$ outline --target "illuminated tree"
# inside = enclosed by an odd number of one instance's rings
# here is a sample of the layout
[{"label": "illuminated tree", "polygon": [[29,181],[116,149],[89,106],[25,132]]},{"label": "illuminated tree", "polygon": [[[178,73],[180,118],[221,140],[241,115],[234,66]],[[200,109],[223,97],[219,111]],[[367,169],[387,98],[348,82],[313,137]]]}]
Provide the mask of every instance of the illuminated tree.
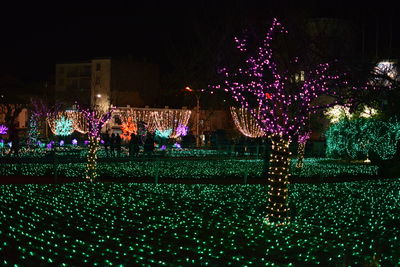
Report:
[{"label": "illuminated tree", "polygon": [[[269,224],[277,225],[289,222],[288,191],[290,158],[289,145],[294,138],[304,131],[306,123],[309,119],[310,114],[319,109],[334,105],[337,101],[333,101],[329,104],[314,105],[314,100],[321,95],[331,95],[336,97],[337,93],[332,90],[331,86],[339,77],[328,74],[329,64],[320,64],[314,70],[304,71],[304,80],[299,81],[299,76],[278,64],[279,60],[273,53],[272,44],[273,37],[280,33],[288,33],[275,18],[265,37],[257,48],[256,53],[248,57],[244,66],[232,71],[225,68],[218,70],[225,77],[222,85],[212,86],[217,89],[221,88],[230,93],[235,101],[248,110],[263,131],[271,138],[272,146],[268,176],[269,185],[268,212],[265,222]],[[246,37],[242,39],[235,38],[238,49],[242,52],[247,52],[248,44]],[[292,61],[293,66],[298,64],[298,57]]]},{"label": "illuminated tree", "polygon": [[306,133],[299,134],[298,137],[298,146],[297,159],[296,168],[302,168],[303,166],[303,162],[304,158],[305,148],[306,144],[310,137],[311,133],[312,132],[304,132]]},{"label": "illuminated tree", "polygon": [[176,130],[176,134],[178,137],[182,137],[187,135],[188,131],[188,126],[181,124],[179,124]]},{"label": "illuminated tree", "polygon": [[56,120],[55,125],[55,134],[61,136],[67,136],[71,134],[74,130],[73,126],[73,122],[72,120],[65,117],[62,117],[58,120]]},{"label": "illuminated tree", "polygon": [[4,135],[7,134],[8,130],[8,127],[4,125],[0,125],[0,135]]},{"label": "illuminated tree", "polygon": [[29,120],[28,141],[28,145],[34,145],[37,143],[39,136],[39,127],[40,123],[45,121],[49,118],[53,117],[60,112],[61,108],[61,104],[49,105],[45,103],[42,99],[31,99],[31,104],[32,108]]},{"label": "illuminated tree", "polygon": [[131,138],[131,134],[134,133],[136,134],[137,132],[137,128],[136,123],[134,123],[131,117],[128,117],[127,121],[122,123],[121,127],[122,133],[122,138],[127,139],[125,140],[130,140]]},{"label": "illuminated tree", "polygon": [[100,136],[100,132],[102,128],[107,122],[111,117],[112,111],[111,109],[107,110],[103,110],[95,107],[89,108],[79,108],[80,112],[82,112],[87,124],[89,142],[88,147],[87,161],[86,172],[86,179],[92,182],[96,181],[97,175],[97,152],[99,148]]},{"label": "illuminated tree", "polygon": [[238,130],[244,135],[251,138],[256,138],[265,136],[265,132],[261,129],[257,122],[254,118],[250,113],[250,112],[243,108],[240,108],[230,107],[231,115],[233,119],[235,125]]}]

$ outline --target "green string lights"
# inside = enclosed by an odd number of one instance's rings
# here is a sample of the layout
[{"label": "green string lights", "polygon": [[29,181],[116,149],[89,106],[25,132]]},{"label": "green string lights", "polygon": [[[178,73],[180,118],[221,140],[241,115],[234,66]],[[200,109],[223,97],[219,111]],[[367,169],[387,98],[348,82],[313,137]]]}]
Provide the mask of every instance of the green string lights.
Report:
[{"label": "green string lights", "polygon": [[[119,162],[99,161],[94,168],[89,168],[90,171],[96,169],[96,177],[128,178],[135,182],[135,177],[153,177],[179,179],[202,179],[225,178],[229,180],[231,178],[241,178],[245,176],[262,178],[263,168],[263,160],[247,160],[228,159],[224,160],[200,159],[195,160],[191,159],[182,159],[179,160],[173,159],[164,159],[157,161],[139,161]],[[331,159],[319,158],[305,158],[304,165],[301,169],[295,167],[296,163],[296,159],[291,160],[290,169],[292,175],[306,178],[315,177],[328,181],[333,177],[348,175],[354,176],[367,175],[365,176],[377,175],[378,169],[377,165],[369,164],[337,163]],[[11,176],[16,175],[39,176],[54,175],[55,168],[53,164],[49,163],[37,162],[39,163],[4,163],[0,164],[0,176]],[[82,158],[82,163],[62,163],[61,154],[57,168],[57,172],[68,178],[82,177],[87,174],[86,169],[87,165]],[[105,158],[105,153],[101,150],[102,153],[91,154],[97,156],[99,154],[99,158]],[[87,156],[82,154],[83,157]]]},{"label": "green string lights", "polygon": [[373,119],[361,119],[349,120],[343,120],[331,126],[326,133],[327,145],[326,153],[328,157],[339,158],[361,159],[365,159],[372,156],[384,160],[392,158],[396,152],[398,142],[400,138],[400,123],[391,121],[387,122]]},{"label": "green string lights", "polygon": [[400,231],[398,224],[400,217],[400,179],[395,180],[318,184],[289,184],[292,220],[289,225],[264,228],[260,222],[266,215],[265,185],[187,185],[177,184],[165,185],[122,183],[74,183],[58,185],[0,185],[0,233],[2,238],[0,244],[0,264],[10,266],[40,266],[44,265],[75,266],[163,265],[168,266],[186,265],[289,266],[364,266],[372,265],[395,266],[400,263]]},{"label": "green string lights", "polygon": [[38,122],[37,116],[31,115],[29,119],[28,136],[28,144],[31,146],[35,146],[37,143],[39,135]]},{"label": "green string lights", "polygon": [[55,121],[55,134],[61,136],[67,136],[74,132],[73,123],[73,121],[63,116],[59,119]]}]

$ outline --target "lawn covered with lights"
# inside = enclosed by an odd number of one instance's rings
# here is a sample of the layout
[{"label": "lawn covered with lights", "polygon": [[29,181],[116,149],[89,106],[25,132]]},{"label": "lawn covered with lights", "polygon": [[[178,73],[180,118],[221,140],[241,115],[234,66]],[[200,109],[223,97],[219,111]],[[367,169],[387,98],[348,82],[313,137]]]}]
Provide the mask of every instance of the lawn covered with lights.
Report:
[{"label": "lawn covered with lights", "polygon": [[[219,159],[221,160],[196,158],[197,159],[156,159],[143,161],[139,160],[120,162],[99,162],[97,171],[100,177],[104,178],[111,177],[116,179],[121,178],[132,178],[133,182],[135,177],[153,177],[177,179],[194,178],[194,179],[215,178],[251,177],[264,178],[263,173],[263,159]],[[324,178],[328,181],[330,177],[349,175],[357,176],[362,175],[377,175],[378,171],[378,167],[372,164],[352,163],[346,163],[324,158],[306,158],[302,169],[295,168],[296,160],[292,160],[291,169],[292,175],[303,177],[314,177],[316,176]],[[58,174],[69,178],[84,177],[86,165],[86,163],[59,163],[56,168],[53,163],[5,163],[0,165],[0,176],[22,175],[25,176],[53,176],[56,170]]]},{"label": "lawn covered with lights", "polygon": [[400,219],[400,179],[391,180],[320,184],[290,184],[290,203],[293,219],[291,225],[272,228],[268,228],[262,224],[266,211],[266,185],[163,185],[124,183],[80,183],[56,185],[1,185],[0,190],[0,228],[2,239],[0,246],[0,257],[3,265],[77,265],[100,266],[121,264],[180,265],[194,264],[199,265],[261,265],[272,264],[302,266],[319,265],[326,266],[348,263],[356,264],[371,263],[374,257],[384,266],[394,266],[400,263],[400,228],[398,223]]}]

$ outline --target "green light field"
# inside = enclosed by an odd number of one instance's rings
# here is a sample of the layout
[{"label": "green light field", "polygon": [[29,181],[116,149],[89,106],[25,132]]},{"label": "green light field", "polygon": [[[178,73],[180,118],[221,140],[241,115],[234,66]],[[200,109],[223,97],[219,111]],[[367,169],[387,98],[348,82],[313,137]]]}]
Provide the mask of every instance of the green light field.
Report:
[{"label": "green light field", "polygon": [[[100,177],[126,178],[145,177],[154,177],[178,179],[190,178],[205,179],[203,178],[230,177],[242,177],[246,176],[263,178],[262,174],[263,166],[263,160],[259,159],[250,160],[230,159],[217,160],[196,158],[195,160],[183,159],[178,160],[174,159],[167,159],[148,161],[106,162],[99,162],[97,171]],[[306,158],[304,161],[304,167],[300,170],[295,167],[296,160],[292,160],[291,169],[291,174],[301,177],[312,177],[316,176],[326,178],[339,176],[352,175],[377,175],[378,169],[377,165],[367,164],[343,163],[335,163],[332,159],[320,158]],[[54,175],[56,169],[54,165],[50,163],[46,164],[42,163],[5,163],[0,165],[0,176],[21,175],[38,176]],[[86,163],[62,163],[57,165],[57,171],[58,175],[72,178],[77,177],[84,177],[85,173]]]},{"label": "green light field", "polygon": [[55,265],[68,266],[73,265],[102,266],[135,265],[226,265],[230,264],[241,266],[252,265],[335,266],[364,264],[378,261],[383,266],[395,266],[400,263],[400,179],[390,180],[321,184],[316,185],[304,184],[290,185],[290,205],[292,209],[292,225],[276,227],[268,227],[262,224],[265,213],[267,187],[262,185],[163,185],[124,183],[75,183],[59,185],[1,185],[0,190],[0,234],[2,238],[0,245],[0,263],[11,267],[15,264],[24,266]]}]

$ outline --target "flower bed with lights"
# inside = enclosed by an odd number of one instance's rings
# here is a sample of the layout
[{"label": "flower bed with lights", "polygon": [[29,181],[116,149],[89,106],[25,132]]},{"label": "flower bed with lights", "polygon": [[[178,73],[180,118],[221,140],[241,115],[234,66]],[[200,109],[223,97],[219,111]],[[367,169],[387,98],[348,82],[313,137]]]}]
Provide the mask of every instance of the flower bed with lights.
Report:
[{"label": "flower bed with lights", "polygon": [[[194,159],[160,159],[153,160],[140,160],[120,162],[102,161],[98,162],[98,173],[99,177],[111,179],[130,178],[134,179],[140,177],[152,177],[180,179],[192,178],[190,179],[235,178],[247,176],[257,178],[262,178],[263,160],[259,159],[224,159],[220,160]],[[366,164],[338,163],[328,159],[308,158],[304,160],[304,167],[300,170],[295,167],[297,160],[292,160],[291,167],[293,175],[300,177],[320,177],[327,181],[332,177],[343,176],[377,175],[378,167],[374,165]],[[3,163],[0,167],[0,176],[22,175],[37,176],[43,176],[54,175],[55,167],[51,162],[47,163]],[[57,166],[57,173],[66,177],[82,177],[85,167],[85,162],[79,163],[59,163]]]},{"label": "flower bed with lights", "polygon": [[314,185],[300,184],[290,185],[289,205],[293,213],[291,224],[278,227],[265,227],[262,222],[266,214],[265,185],[168,185],[105,183],[81,183],[58,185],[0,185],[0,233],[2,237],[0,244],[1,264],[7,266],[22,265],[38,266],[47,265],[67,266],[144,265],[246,265],[263,266],[276,264],[282,266],[304,266],[369,265],[394,266],[399,263],[400,229],[397,223],[400,219],[400,180],[356,182]]}]

